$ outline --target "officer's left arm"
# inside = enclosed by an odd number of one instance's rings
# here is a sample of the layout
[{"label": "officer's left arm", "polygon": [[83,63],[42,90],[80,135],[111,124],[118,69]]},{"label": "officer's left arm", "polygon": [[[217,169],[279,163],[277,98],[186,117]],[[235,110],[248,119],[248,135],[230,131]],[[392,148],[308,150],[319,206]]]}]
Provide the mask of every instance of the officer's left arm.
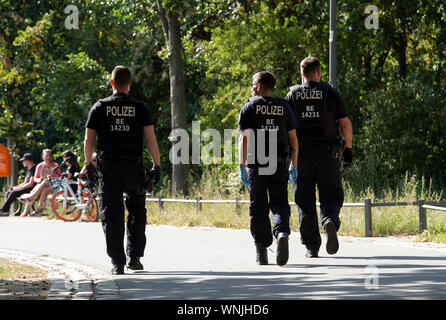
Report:
[{"label": "officer's left arm", "polygon": [[340,125],[341,132],[346,144],[345,147],[348,148],[352,148],[352,138],[353,140],[352,126],[351,122],[348,117],[346,117],[338,119],[338,121]]},{"label": "officer's left arm", "polygon": [[156,137],[153,125],[149,125],[143,127],[144,136],[146,143],[148,151],[153,161],[156,166],[160,166],[160,155]]},{"label": "officer's left arm", "polygon": [[297,166],[298,156],[298,141],[295,128],[292,130],[288,131],[288,137],[291,148],[293,148],[292,161],[292,165]]}]

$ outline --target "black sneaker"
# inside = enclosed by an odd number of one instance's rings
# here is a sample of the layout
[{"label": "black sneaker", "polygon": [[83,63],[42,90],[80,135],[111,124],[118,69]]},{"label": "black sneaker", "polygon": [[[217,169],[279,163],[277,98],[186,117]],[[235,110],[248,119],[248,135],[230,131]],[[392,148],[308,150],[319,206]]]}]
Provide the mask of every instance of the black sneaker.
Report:
[{"label": "black sneaker", "polygon": [[268,260],[267,247],[264,246],[259,244],[256,244],[256,260],[257,264],[262,265],[266,265],[268,264]]},{"label": "black sneaker", "polygon": [[1,210],[0,211],[0,216],[9,216],[9,212],[5,212]]},{"label": "black sneaker", "polygon": [[133,270],[143,270],[144,268],[141,262],[139,257],[135,257],[137,258],[130,258],[130,260],[127,266],[128,269]]},{"label": "black sneaker", "polygon": [[42,209],[38,209],[34,210],[30,215],[29,213],[28,217],[42,217]]},{"label": "black sneaker", "polygon": [[307,258],[317,258],[318,256],[318,251],[314,250],[309,250],[311,249],[307,250],[306,255]]},{"label": "black sneaker", "polygon": [[114,275],[123,275],[124,273],[124,266],[122,265],[113,265],[113,267],[111,271],[111,274]]},{"label": "black sneaker", "polygon": [[281,266],[285,265],[288,261],[289,257],[288,234],[284,232],[283,233],[279,233],[277,237],[277,242],[276,261],[277,265]]},{"label": "black sneaker", "polygon": [[333,254],[337,253],[337,252],[339,248],[339,244],[336,231],[336,227],[333,221],[329,220],[328,220],[326,224],[324,226],[325,231],[327,235],[327,240],[326,249],[327,253],[332,255]]}]

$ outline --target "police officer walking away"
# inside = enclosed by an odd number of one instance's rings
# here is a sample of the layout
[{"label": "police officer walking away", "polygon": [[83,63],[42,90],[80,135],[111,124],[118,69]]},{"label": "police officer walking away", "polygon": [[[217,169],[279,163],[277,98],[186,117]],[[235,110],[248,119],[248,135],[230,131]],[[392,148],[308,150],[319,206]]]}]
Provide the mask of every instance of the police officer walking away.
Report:
[{"label": "police officer walking away", "polygon": [[[142,270],[143,266],[139,260],[144,254],[146,242],[145,232],[146,218],[144,177],[144,168],[142,155],[144,139],[154,164],[150,172],[154,185],[160,180],[160,156],[150,111],[143,103],[129,97],[128,93],[131,85],[131,72],[126,66],[116,66],[112,72],[110,82],[113,88],[113,95],[99,101],[94,104],[90,111],[86,125],[86,131],[84,144],[85,164],[87,168],[87,175],[92,174],[96,169],[91,162],[97,135],[98,141],[98,172],[101,220],[106,240],[107,251],[113,265],[112,274],[123,274],[126,261],[126,252],[130,259],[127,268],[134,270]],[[125,205],[128,211],[127,226],[127,245],[125,254],[124,247],[124,237],[125,233],[123,192],[126,193]]]},{"label": "police officer walking away", "polygon": [[[271,96],[276,81],[274,75],[268,72],[259,72],[254,75],[251,90],[253,95],[241,110],[239,120],[239,129],[241,133],[239,142],[240,158],[240,176],[242,183],[249,186],[250,202],[249,210],[250,218],[250,230],[253,237],[257,253],[256,260],[258,264],[263,265],[268,264],[267,248],[273,243],[273,235],[277,240],[276,263],[283,266],[287,263],[289,255],[288,245],[290,210],[287,187],[289,178],[293,181],[297,178],[297,152],[298,144],[296,134],[296,124],[294,115],[286,100]],[[272,231],[269,216],[270,209],[273,214],[273,226]],[[288,166],[291,159],[292,163],[289,171]],[[249,173],[245,170],[248,165]]]},{"label": "police officer walking away", "polygon": [[[289,102],[297,119],[297,135],[299,140],[298,175],[299,179],[293,183],[294,199],[298,208],[300,226],[301,240],[307,249],[306,257],[318,257],[318,252],[321,244],[316,207],[316,185],[319,191],[319,197],[323,228],[327,235],[326,249],[328,254],[334,254],[338,251],[339,245],[337,235],[340,225],[339,213],[344,201],[344,196],[341,178],[341,164],[348,165],[352,162],[352,126],[345,109],[343,101],[336,89],[327,84],[321,82],[321,72],[320,61],[315,57],[309,57],[302,60],[300,66],[302,84],[291,87],[286,98]],[[338,124],[341,130],[343,141],[338,137]]]}]

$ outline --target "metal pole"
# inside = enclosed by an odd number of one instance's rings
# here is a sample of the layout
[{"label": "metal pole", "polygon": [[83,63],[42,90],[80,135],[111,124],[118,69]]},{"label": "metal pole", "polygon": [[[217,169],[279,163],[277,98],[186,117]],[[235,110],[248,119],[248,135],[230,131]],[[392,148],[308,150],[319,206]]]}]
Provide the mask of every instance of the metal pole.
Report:
[{"label": "metal pole", "polygon": [[163,198],[161,194],[158,199],[158,207],[160,210],[161,212],[163,209],[163,205],[162,198]]},{"label": "metal pole", "polygon": [[336,36],[337,14],[337,0],[330,0],[330,18],[329,49],[329,81],[333,87],[337,88],[337,65],[336,61],[337,57],[336,46]]},{"label": "metal pole", "polygon": [[[7,182],[8,188],[16,185],[15,176],[15,171],[16,171],[15,167],[14,150],[14,146],[12,138],[8,138],[7,141],[7,147],[9,151],[10,157],[10,174],[7,180]],[[15,206],[14,201],[11,205],[10,210],[10,214],[15,212]]]},{"label": "metal pole", "polygon": [[200,203],[201,197],[199,196],[197,197],[196,198],[196,208],[197,212],[202,210],[202,204]]},{"label": "metal pole", "polygon": [[424,202],[424,200],[420,200],[418,201],[419,211],[419,231],[421,234],[424,230],[428,229],[427,228],[426,210],[427,209],[423,208]]},{"label": "metal pole", "polygon": [[372,207],[371,203],[371,199],[367,198],[365,199],[364,200],[364,206],[365,226],[365,237],[372,237],[372,214],[371,207]]},{"label": "metal pole", "polygon": [[237,216],[240,216],[241,212],[240,208],[240,204],[239,200],[240,200],[238,196],[236,196],[236,212]]}]

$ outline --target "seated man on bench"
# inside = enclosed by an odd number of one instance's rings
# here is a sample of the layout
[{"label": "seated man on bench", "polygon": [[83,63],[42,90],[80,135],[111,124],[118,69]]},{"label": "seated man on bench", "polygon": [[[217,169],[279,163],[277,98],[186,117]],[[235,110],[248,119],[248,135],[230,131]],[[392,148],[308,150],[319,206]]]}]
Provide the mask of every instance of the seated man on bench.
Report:
[{"label": "seated man on bench", "polygon": [[31,153],[25,153],[23,157],[18,161],[22,161],[23,166],[27,168],[25,177],[24,182],[14,187],[10,188],[8,192],[6,193],[6,197],[5,201],[3,205],[0,209],[0,216],[9,216],[9,211],[12,203],[19,197],[24,194],[28,193],[32,190],[35,183],[33,177],[35,173],[36,167],[33,157]]}]

